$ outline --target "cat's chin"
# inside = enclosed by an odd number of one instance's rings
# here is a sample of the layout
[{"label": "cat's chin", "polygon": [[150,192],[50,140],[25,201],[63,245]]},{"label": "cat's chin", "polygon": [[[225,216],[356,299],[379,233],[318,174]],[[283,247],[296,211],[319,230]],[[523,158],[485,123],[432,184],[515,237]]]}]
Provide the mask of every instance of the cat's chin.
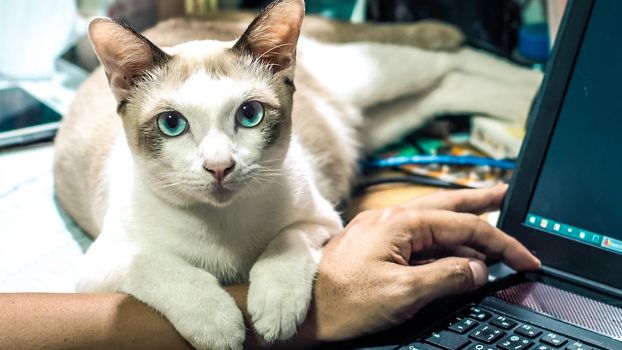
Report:
[{"label": "cat's chin", "polygon": [[209,193],[206,198],[208,203],[218,207],[222,207],[226,206],[231,203],[236,193],[235,191],[219,186],[215,186]]}]

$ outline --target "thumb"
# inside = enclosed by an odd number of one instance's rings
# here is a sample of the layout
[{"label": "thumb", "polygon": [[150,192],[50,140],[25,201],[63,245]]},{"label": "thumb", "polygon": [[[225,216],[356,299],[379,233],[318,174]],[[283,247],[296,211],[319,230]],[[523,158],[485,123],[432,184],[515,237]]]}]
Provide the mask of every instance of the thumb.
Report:
[{"label": "thumb", "polygon": [[487,283],[488,274],[486,265],[481,260],[453,257],[448,257],[423,265],[409,267],[413,273],[419,276],[419,281],[422,281],[420,297],[425,304],[431,301],[444,296],[468,292],[482,286]]}]

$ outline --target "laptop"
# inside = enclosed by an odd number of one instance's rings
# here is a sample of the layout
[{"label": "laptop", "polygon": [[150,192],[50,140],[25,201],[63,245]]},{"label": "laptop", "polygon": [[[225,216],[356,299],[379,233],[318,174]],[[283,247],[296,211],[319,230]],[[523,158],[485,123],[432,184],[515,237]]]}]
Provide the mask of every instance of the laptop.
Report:
[{"label": "laptop", "polygon": [[[576,0],[569,1],[540,93],[534,104],[529,120],[528,133],[521,149],[516,171],[506,197],[498,226],[526,245],[544,263],[540,272],[527,274],[498,273],[507,269],[500,265],[491,266],[492,278],[497,280],[484,291],[459,301],[440,301],[444,305],[452,305],[448,316],[442,317],[437,306],[418,314],[412,322],[367,340],[366,348],[375,343],[374,348],[420,350],[573,350],[592,349],[622,350],[622,42],[622,0]],[[386,347],[387,340],[401,339],[405,333],[410,338]]]}]

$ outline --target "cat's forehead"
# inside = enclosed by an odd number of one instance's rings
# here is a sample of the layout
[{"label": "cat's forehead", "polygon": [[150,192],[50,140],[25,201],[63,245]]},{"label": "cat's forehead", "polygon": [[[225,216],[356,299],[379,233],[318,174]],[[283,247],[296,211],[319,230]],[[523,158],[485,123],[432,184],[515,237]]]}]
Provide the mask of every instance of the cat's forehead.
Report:
[{"label": "cat's forehead", "polygon": [[180,108],[202,112],[221,110],[225,107],[231,109],[233,104],[252,99],[280,108],[282,95],[286,93],[281,80],[277,79],[267,66],[249,56],[240,55],[230,48],[235,43],[206,40],[185,43],[165,50],[172,57],[165,67],[154,71],[152,76],[142,88],[135,91],[134,100],[142,111],[139,115],[140,122],[146,121],[160,108]]},{"label": "cat's forehead", "polygon": [[164,48],[164,51],[170,55],[173,55],[183,57],[187,59],[193,59],[199,61],[211,57],[221,55],[233,47],[235,41],[198,40],[200,41],[192,41],[180,44],[173,47]]},{"label": "cat's forehead", "polygon": [[172,74],[169,78],[173,78],[178,82],[186,81],[199,71],[209,71],[213,75],[230,76],[234,70],[237,59],[231,50],[232,43],[223,42],[208,40],[183,43],[171,48],[165,48],[166,52],[173,57],[169,63],[168,72]]},{"label": "cat's forehead", "polygon": [[215,80],[222,80],[231,79],[251,83],[273,83],[274,77],[270,72],[269,68],[248,56],[241,55],[232,50],[234,42],[227,42],[207,40],[184,43],[166,50],[172,58],[168,64],[166,82],[177,86],[196,79],[197,75],[202,76],[206,74]]},{"label": "cat's forehead", "polygon": [[194,106],[198,109],[209,107],[218,109],[227,106],[233,102],[240,102],[247,99],[256,99],[279,108],[279,100],[271,86],[263,80],[241,79],[224,74],[221,76],[215,76],[204,70],[197,70],[185,80],[179,84],[177,89],[168,90],[163,92],[163,96],[167,97],[169,101],[174,101],[178,104],[187,107]]}]

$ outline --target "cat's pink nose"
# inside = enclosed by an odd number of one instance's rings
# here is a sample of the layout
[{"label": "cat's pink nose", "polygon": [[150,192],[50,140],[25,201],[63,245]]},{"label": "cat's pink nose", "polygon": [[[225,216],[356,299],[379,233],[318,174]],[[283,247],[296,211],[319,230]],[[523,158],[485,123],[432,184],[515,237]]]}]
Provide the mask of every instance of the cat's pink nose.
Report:
[{"label": "cat's pink nose", "polygon": [[227,161],[229,162],[208,163],[206,162],[203,167],[207,171],[219,182],[222,182],[227,175],[234,169],[236,164],[234,160]]}]

